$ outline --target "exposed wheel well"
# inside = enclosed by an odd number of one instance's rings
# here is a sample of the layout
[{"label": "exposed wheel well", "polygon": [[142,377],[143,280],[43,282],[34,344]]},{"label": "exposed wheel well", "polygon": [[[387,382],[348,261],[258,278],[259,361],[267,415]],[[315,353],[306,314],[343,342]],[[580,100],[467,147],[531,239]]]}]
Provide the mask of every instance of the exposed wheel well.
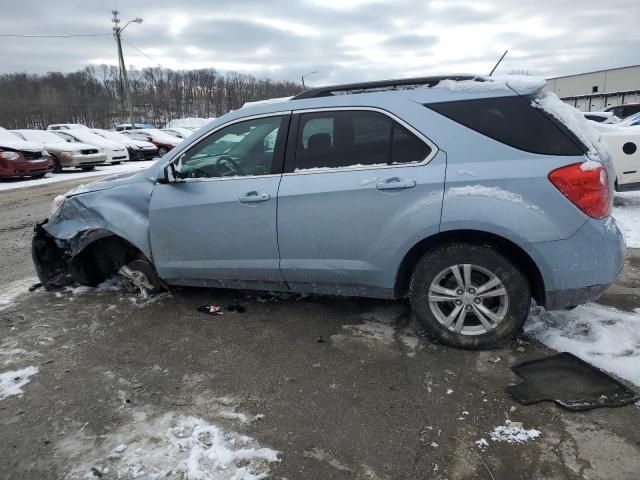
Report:
[{"label": "exposed wheel well", "polygon": [[102,282],[136,257],[142,254],[138,249],[129,242],[115,234],[97,239],[84,247],[79,253],[72,257],[69,267],[70,274],[74,280],[81,284],[86,285],[95,286]]},{"label": "exposed wheel well", "polygon": [[414,245],[405,256],[396,275],[395,292],[396,297],[402,297],[407,294],[411,277],[414,267],[418,261],[425,253],[439,245],[455,241],[460,242],[485,243],[498,248],[500,252],[521,268],[528,279],[533,297],[539,305],[545,305],[545,290],[542,276],[536,264],[527,253],[514,243],[500,236],[485,232],[470,230],[459,230],[438,233]]}]

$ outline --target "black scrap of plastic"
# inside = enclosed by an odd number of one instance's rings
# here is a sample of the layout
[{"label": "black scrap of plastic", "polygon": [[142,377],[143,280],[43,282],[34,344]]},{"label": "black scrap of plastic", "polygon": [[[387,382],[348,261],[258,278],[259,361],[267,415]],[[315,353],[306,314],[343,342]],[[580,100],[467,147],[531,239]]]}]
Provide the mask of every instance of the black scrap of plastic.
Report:
[{"label": "black scrap of plastic", "polygon": [[210,315],[222,315],[223,313],[222,307],[218,305],[203,305],[197,308],[198,313],[199,312]]},{"label": "black scrap of plastic", "polygon": [[507,387],[506,391],[522,404],[527,405],[545,401],[552,401],[569,410],[580,411],[604,407],[617,407],[634,403],[640,398],[638,394],[619,381],[603,371],[567,352],[563,352],[552,356],[522,362],[512,367],[513,371],[523,379],[521,383]]},{"label": "black scrap of plastic", "polygon": [[235,303],[230,305],[226,307],[227,310],[231,312],[244,313],[246,310],[246,308],[238,303],[237,302]]},{"label": "black scrap of plastic", "polygon": [[42,287],[44,285],[41,283],[36,283],[28,288],[28,291],[31,292],[32,292]]},{"label": "black scrap of plastic", "polygon": [[319,336],[316,340],[317,343],[325,343],[325,341],[323,337],[321,336]]},{"label": "black scrap of plastic", "polygon": [[103,473],[96,468],[94,467],[91,468],[91,473],[95,476],[99,478],[102,478],[104,475],[104,473]]}]

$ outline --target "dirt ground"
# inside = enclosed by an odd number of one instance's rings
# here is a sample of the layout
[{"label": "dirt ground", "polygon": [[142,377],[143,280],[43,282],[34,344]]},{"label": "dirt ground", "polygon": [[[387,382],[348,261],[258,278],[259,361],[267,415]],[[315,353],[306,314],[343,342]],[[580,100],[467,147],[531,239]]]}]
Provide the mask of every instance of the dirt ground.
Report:
[{"label": "dirt ground", "polygon": [[[0,372],[31,366],[39,368],[21,395],[0,400],[0,479],[120,478],[152,478],[151,468],[177,452],[160,449],[178,418],[201,418],[224,431],[248,435],[257,445],[277,451],[279,462],[269,462],[271,479],[636,479],[640,477],[640,409],[637,405],[572,413],[548,402],[522,407],[503,391],[506,386],[520,381],[509,367],[553,352],[523,336],[498,351],[472,352],[448,348],[421,337],[405,303],[331,297],[281,298],[233,290],[181,289],[147,300],[119,290],[44,292],[25,293],[0,310]],[[30,224],[46,216],[52,197],[74,185],[66,183],[0,193],[1,272],[0,290],[6,297],[23,291],[35,281],[30,259]],[[639,307],[640,250],[629,250],[623,277],[600,301],[625,311]],[[520,445],[491,440],[491,432],[509,419],[541,432],[540,436]],[[247,310],[212,317],[195,311],[202,304],[230,305],[237,302]],[[134,469],[134,452],[116,446],[136,443],[156,453],[142,463],[148,473]],[[161,478],[184,478],[175,472]],[[487,446],[475,442],[485,438]]]}]

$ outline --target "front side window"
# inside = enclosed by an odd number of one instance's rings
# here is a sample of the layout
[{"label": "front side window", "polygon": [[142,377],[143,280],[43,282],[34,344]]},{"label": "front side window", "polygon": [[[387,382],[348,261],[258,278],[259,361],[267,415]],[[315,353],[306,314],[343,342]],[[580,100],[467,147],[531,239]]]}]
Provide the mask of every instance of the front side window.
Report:
[{"label": "front side window", "polygon": [[280,116],[269,117],[249,120],[233,124],[214,133],[186,152],[183,158],[180,173],[181,178],[207,178],[264,175],[271,173],[276,147],[284,117]]},{"label": "front side window", "polygon": [[353,111],[330,111],[318,113],[301,114],[296,145],[296,170],[319,168],[331,168],[419,163],[426,160],[432,149],[423,141],[407,129],[386,115],[377,112],[355,110]]}]

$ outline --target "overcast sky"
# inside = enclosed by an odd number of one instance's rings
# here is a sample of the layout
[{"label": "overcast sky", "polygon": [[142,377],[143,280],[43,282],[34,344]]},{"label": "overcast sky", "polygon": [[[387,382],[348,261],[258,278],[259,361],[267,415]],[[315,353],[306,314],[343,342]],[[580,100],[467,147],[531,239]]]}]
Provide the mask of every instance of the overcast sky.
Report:
[{"label": "overcast sky", "polygon": [[300,75],[313,71],[319,72],[306,77],[309,84],[317,84],[446,73],[487,73],[505,49],[510,50],[498,73],[522,70],[548,77],[640,63],[640,0],[332,0],[191,0],[81,1],[3,0],[0,33],[37,34],[70,34],[104,33],[102,37],[49,39],[0,37],[0,72],[74,71],[90,64],[117,64],[115,42],[111,34],[111,9],[119,8],[123,21],[142,16],[144,23],[128,25],[122,37],[145,53],[146,57],[127,43],[123,44],[126,64],[139,67],[160,65],[177,69],[212,68],[250,73],[258,77],[299,80]]}]

